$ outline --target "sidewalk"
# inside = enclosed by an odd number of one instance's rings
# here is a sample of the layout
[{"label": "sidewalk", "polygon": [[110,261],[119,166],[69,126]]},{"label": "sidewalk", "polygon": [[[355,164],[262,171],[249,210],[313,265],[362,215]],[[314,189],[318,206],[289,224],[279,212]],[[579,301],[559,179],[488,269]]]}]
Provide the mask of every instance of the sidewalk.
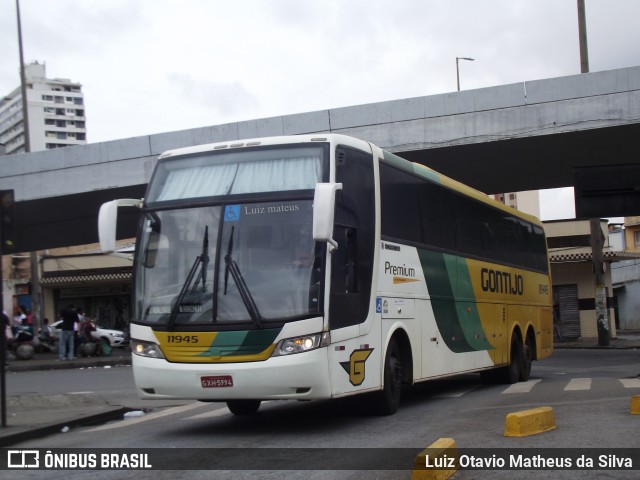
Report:
[{"label": "sidewalk", "polygon": [[567,339],[563,341],[555,341],[554,346],[555,349],[633,349],[640,349],[640,331],[625,331],[619,330],[615,338],[611,338],[608,346],[599,346],[597,337],[571,339]]},{"label": "sidewalk", "polygon": [[[95,424],[123,418],[124,414],[130,409],[123,405],[119,406],[110,405],[89,393],[81,394],[48,395],[30,394],[7,397],[7,427],[0,429],[0,447],[5,447],[24,441],[38,438],[78,426]],[[79,368],[99,368],[131,364],[131,351],[127,349],[114,349],[111,356],[81,358],[65,361],[57,361],[57,353],[40,353],[30,360],[11,360],[7,368],[7,375],[16,374],[28,371]],[[599,346],[597,338],[579,338],[556,343],[555,349],[640,349],[640,331],[618,332],[618,337],[610,339],[610,345],[606,347]]]},{"label": "sidewalk", "polygon": [[[40,438],[50,434],[63,432],[76,426],[96,424],[123,418],[124,414],[130,409],[124,406],[111,405],[89,393],[83,394],[42,395],[34,393],[6,397],[6,427],[0,427],[0,447],[4,447],[25,441]],[[131,352],[129,348],[114,348],[111,356],[95,357],[81,357],[71,360],[59,361],[56,352],[38,353],[30,360],[10,360],[7,365],[6,376],[29,371],[63,369],[96,368],[112,367],[131,364]]]},{"label": "sidewalk", "polygon": [[125,365],[131,365],[131,350],[127,347],[122,348],[113,348],[111,356],[78,357],[71,360],[58,360],[58,356],[57,352],[52,352],[36,353],[33,358],[26,360],[13,359],[8,361],[7,372],[16,372],[40,370],[83,368]]}]

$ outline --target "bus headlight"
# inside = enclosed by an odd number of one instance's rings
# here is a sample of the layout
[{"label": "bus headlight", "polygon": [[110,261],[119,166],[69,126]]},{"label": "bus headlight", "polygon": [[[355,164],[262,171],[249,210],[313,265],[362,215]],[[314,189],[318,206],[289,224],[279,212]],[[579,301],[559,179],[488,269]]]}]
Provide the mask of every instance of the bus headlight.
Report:
[{"label": "bus headlight", "polygon": [[273,356],[281,356],[305,352],[330,345],[330,334],[326,332],[316,334],[292,338],[281,340],[274,351]]},{"label": "bus headlight", "polygon": [[131,348],[133,353],[140,356],[154,358],[163,359],[165,358],[159,346],[152,342],[131,339]]}]

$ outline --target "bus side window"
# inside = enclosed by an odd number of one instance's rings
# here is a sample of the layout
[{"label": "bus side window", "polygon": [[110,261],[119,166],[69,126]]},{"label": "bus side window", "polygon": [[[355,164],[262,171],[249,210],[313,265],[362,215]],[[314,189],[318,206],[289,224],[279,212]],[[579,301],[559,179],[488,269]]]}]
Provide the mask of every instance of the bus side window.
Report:
[{"label": "bus side window", "polygon": [[333,252],[332,291],[341,294],[358,293],[358,260],[357,237],[357,229],[352,227],[341,225],[335,225],[334,230],[334,237],[338,243],[339,247]]},{"label": "bus side window", "polygon": [[373,253],[375,249],[375,208],[373,156],[369,153],[345,147],[338,147],[336,154],[336,181],[343,184],[343,189],[337,192],[334,229],[334,238],[338,244],[338,248],[330,254],[332,267],[329,310],[330,328],[340,328],[361,323],[365,321],[369,312],[371,288],[373,273]]},{"label": "bus side window", "polygon": [[358,267],[357,234],[357,230],[353,228],[347,228],[345,232],[346,240],[346,278],[345,280],[347,293],[358,293],[358,279],[357,275]]}]

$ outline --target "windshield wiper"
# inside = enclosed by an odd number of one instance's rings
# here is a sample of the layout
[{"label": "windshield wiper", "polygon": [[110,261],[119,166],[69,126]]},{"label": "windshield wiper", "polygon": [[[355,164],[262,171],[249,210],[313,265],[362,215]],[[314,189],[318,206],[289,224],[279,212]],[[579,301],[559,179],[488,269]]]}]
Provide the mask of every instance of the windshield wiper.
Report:
[{"label": "windshield wiper", "polygon": [[225,270],[224,295],[227,295],[228,277],[230,272],[237,287],[242,300],[251,318],[256,325],[261,327],[264,319],[261,315],[253,297],[241,273],[237,264],[232,257],[234,230],[235,226],[232,226],[226,254],[224,258],[226,266]]},{"label": "windshield wiper", "polygon": [[179,310],[193,280],[196,275],[198,267],[202,265],[201,275],[200,279],[195,283],[193,289],[195,290],[200,280],[202,281],[202,293],[206,293],[206,270],[209,262],[208,249],[208,226],[205,227],[203,238],[202,250],[201,254],[197,256],[189,272],[175,303],[172,308],[168,324],[169,327],[173,326],[177,317]]}]

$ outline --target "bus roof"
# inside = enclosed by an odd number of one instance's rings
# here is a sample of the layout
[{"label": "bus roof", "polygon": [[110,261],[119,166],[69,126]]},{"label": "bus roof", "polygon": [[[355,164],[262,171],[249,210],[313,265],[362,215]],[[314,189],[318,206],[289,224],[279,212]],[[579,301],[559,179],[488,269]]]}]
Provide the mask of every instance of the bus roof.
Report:
[{"label": "bus roof", "polygon": [[[280,136],[256,138],[204,144],[174,149],[166,151],[159,156],[160,159],[176,156],[188,155],[212,151],[231,150],[249,147],[304,143],[325,142],[350,146],[364,150],[371,150],[372,145],[363,140],[341,134],[329,133]],[[411,162],[390,152],[384,150],[384,160],[397,167],[433,182],[438,183],[450,189],[471,197],[496,208],[540,226],[542,226],[541,221],[536,217],[507,206],[492,199],[482,192],[444,175],[421,164]]]},{"label": "bus roof", "polygon": [[320,133],[318,134],[311,134],[269,137],[236,140],[198,145],[174,149],[166,151],[159,156],[160,159],[173,156],[201,153],[212,151],[229,150],[249,147],[279,145],[322,142],[330,142],[335,144],[339,143],[370,151],[371,147],[368,142],[352,137],[339,134]]}]

